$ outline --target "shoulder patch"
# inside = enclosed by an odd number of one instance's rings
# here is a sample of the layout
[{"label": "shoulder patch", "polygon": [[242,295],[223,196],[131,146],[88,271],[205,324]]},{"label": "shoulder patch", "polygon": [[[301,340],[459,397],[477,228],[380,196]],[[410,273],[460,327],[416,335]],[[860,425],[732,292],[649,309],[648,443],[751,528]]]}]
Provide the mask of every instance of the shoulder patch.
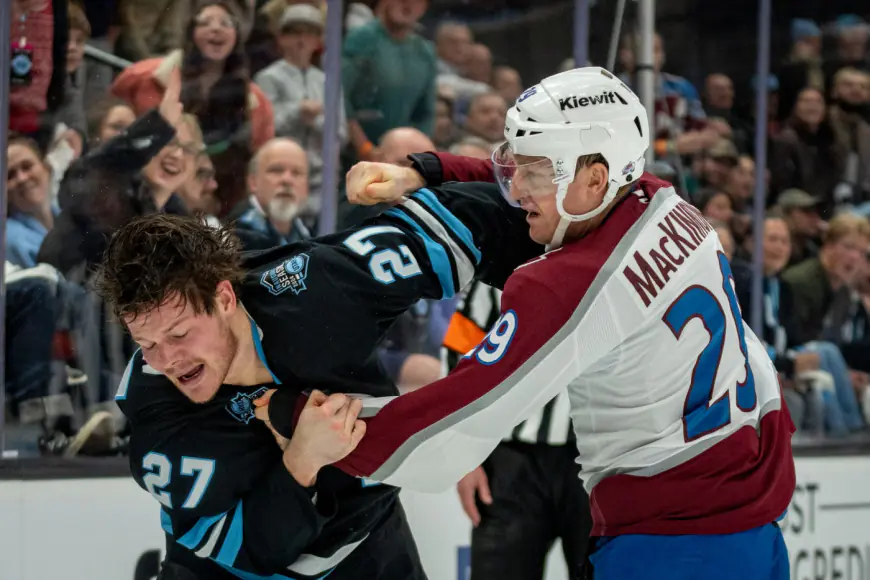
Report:
[{"label": "shoulder patch", "polygon": [[286,260],[278,266],[267,271],[261,276],[260,283],[273,295],[277,296],[288,290],[292,290],[297,295],[308,289],[305,283],[308,271],[309,257],[306,253],[301,253]]},{"label": "shoulder patch", "polygon": [[255,392],[248,394],[240,392],[230,400],[226,407],[227,410],[232,417],[241,422],[248,424],[255,416],[253,401],[257,399],[267,391],[267,387],[262,387]]}]

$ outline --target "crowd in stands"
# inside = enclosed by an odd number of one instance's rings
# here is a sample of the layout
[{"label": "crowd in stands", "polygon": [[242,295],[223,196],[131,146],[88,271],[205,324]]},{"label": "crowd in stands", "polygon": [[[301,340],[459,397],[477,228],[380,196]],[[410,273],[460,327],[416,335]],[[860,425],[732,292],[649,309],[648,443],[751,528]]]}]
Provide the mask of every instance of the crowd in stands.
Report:
[{"label": "crowd in stands", "polygon": [[[326,11],[325,0],[12,0],[12,67],[7,165],[5,372],[7,446],[25,453],[60,455],[110,455],[124,453],[125,429],[112,398],[134,346],[93,291],[94,270],[113,231],[136,216],[157,212],[201,215],[203,219],[233,223],[245,249],[262,249],[316,236],[324,201],[324,110],[328,80],[322,68]],[[763,226],[763,329],[758,329],[781,376],[786,399],[800,433],[807,438],[855,439],[870,433],[870,87],[869,14],[843,16],[830,24],[798,19],[791,23],[792,51],[777,63],[766,87],[752,81],[744,90],[769,92],[768,167],[755,167],[755,118],[735,105],[735,80],[714,70],[698,85],[667,71],[664,40],[655,38],[654,173],[671,181],[713,224],[731,261],[737,293],[746,319],[752,304],[753,199],[758,178],[765,183],[767,213]],[[344,3],[338,135],[339,176],[360,159],[408,164],[408,154],[435,150],[487,159],[503,139],[505,111],[535,79],[526,79],[475,38],[470,27],[457,20],[422,29],[428,0],[377,0]],[[423,302],[397,323],[381,348],[381,360],[402,389],[419,388],[441,376],[440,347],[455,302]],[[635,90],[636,37],[629,33],[622,38],[616,73]],[[339,228],[359,223],[374,210],[347,205],[340,190],[337,211]],[[83,57],[86,43],[134,63],[122,71]]]}]

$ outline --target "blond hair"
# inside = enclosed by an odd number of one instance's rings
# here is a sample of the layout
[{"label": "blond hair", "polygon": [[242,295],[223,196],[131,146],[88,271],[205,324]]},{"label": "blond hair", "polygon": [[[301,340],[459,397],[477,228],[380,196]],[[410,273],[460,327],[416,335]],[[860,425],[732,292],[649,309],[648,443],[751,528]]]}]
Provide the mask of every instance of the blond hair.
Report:
[{"label": "blond hair", "polygon": [[825,245],[832,244],[836,244],[848,236],[856,234],[865,237],[870,238],[870,222],[868,219],[852,213],[843,213],[833,218],[830,222],[827,230],[824,235],[823,242]]}]

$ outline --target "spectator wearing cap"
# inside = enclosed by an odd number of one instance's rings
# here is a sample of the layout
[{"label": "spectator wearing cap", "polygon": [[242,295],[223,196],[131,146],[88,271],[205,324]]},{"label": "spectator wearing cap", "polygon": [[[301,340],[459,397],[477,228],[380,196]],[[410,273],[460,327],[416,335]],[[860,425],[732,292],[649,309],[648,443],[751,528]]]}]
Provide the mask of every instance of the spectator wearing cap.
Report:
[{"label": "spectator wearing cap", "polygon": [[[780,85],[779,77],[770,74],[767,79],[766,90],[768,94],[767,123],[766,129],[767,133],[768,141],[779,133],[781,127],[781,123],[779,119],[780,97],[779,99]],[[760,80],[757,75],[754,75],[751,82],[751,87],[754,94],[756,94],[760,87]],[[755,120],[756,108],[752,107],[750,110],[751,123],[753,128],[755,127]],[[753,129],[753,143],[755,138],[755,133]]]},{"label": "spectator wearing cap", "polygon": [[865,117],[868,92],[870,92],[870,74],[854,68],[845,68],[835,73],[831,97],[833,102],[828,113],[830,122],[840,146],[845,155],[845,168],[834,191],[834,203],[838,205],[844,204],[857,205],[870,200],[870,125]]},{"label": "spectator wearing cap", "polygon": [[790,27],[792,46],[791,51],[785,63],[776,69],[776,74],[780,81],[780,100],[781,104],[780,115],[783,120],[788,116],[794,107],[801,90],[808,87],[824,92],[827,86],[822,57],[822,31],[814,20],[797,18],[792,20]]},{"label": "spectator wearing cap", "polygon": [[791,248],[789,266],[793,266],[818,255],[819,249],[817,241],[821,232],[822,221],[819,215],[818,209],[820,201],[803,190],[797,189],[790,189],[781,193],[777,200],[777,204],[789,229],[791,236]]},{"label": "spectator wearing cap", "polygon": [[782,131],[772,142],[770,166],[771,176],[770,198],[775,199],[778,193],[795,188],[810,192],[819,198],[823,215],[831,217],[834,207],[834,190],[843,174],[847,154],[828,120],[824,96],[820,91],[814,88],[805,88],[800,92],[792,114],[785,123]]},{"label": "spectator wearing cap", "polygon": [[707,150],[705,155],[696,158],[696,172],[699,176],[701,185],[705,187],[722,188],[727,182],[733,168],[737,166],[739,158],[738,152],[734,143],[728,139],[722,138]]},{"label": "spectator wearing cap", "polygon": [[376,11],[377,20],[349,31],[343,45],[342,62],[342,75],[350,138],[355,158],[361,160],[371,160],[379,157],[375,145],[386,132],[394,128],[407,126],[416,128],[431,137],[434,127],[437,67],[433,45],[416,32],[419,21],[427,9],[428,0],[379,0]]},{"label": "spectator wearing cap", "polygon": [[[257,74],[254,80],[270,100],[274,110],[276,135],[293,139],[306,151],[309,165],[308,181],[310,190],[307,205],[301,209],[301,214],[313,223],[321,208],[321,192],[323,164],[322,153],[324,134],[324,109],[326,74],[312,63],[312,56],[321,44],[324,28],[322,12],[309,4],[295,4],[286,8],[282,17],[278,40],[283,57]],[[343,103],[340,110],[338,135],[343,146],[347,141],[347,124]]]},{"label": "spectator wearing cap", "polygon": [[836,66],[841,67],[853,67],[866,70],[868,63],[868,34],[870,34],[870,26],[860,17],[854,14],[846,14],[838,17],[835,23],[837,42],[837,53]]}]

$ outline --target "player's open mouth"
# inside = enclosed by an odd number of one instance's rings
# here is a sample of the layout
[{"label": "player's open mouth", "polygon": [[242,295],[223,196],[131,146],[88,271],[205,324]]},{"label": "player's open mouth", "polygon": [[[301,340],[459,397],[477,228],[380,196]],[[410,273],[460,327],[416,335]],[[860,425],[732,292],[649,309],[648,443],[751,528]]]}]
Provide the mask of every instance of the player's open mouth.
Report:
[{"label": "player's open mouth", "polygon": [[201,364],[196,366],[193,370],[186,374],[178,377],[179,382],[183,384],[189,384],[197,379],[201,376],[204,371],[204,366],[205,365]]},{"label": "player's open mouth", "polygon": [[532,211],[528,211],[527,214],[527,221],[530,220],[540,217],[540,213]]}]

